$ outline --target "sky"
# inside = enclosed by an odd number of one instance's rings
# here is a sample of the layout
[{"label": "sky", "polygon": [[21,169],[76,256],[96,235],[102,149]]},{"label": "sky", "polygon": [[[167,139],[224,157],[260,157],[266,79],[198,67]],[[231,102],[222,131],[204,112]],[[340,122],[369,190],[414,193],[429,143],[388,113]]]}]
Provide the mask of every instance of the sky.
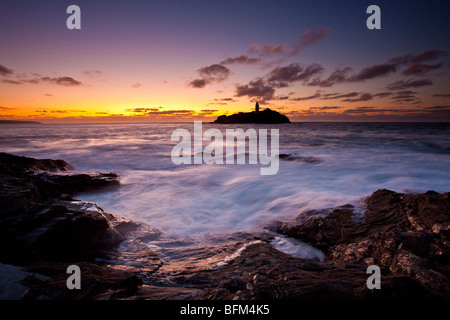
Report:
[{"label": "sky", "polygon": [[[42,122],[114,122],[212,121],[219,115],[251,111],[257,100],[262,108],[270,108],[285,114],[293,121],[450,121],[450,1],[397,1],[207,0],[130,0],[90,1],[80,0],[62,1],[0,0],[0,120],[34,120]],[[373,3],[380,8],[380,29],[369,29],[366,23],[371,14],[365,11]],[[66,23],[72,14],[66,12],[70,4],[80,7],[80,29],[69,30]]]}]

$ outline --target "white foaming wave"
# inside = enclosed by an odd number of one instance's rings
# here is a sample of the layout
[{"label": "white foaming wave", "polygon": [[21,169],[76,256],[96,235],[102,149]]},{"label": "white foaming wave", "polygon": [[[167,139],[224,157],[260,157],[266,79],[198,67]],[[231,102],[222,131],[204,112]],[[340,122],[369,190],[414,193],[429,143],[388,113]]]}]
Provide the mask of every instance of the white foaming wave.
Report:
[{"label": "white foaming wave", "polygon": [[[280,170],[276,176],[260,176],[260,165],[193,165],[175,166],[170,159],[170,152],[174,144],[170,140],[171,132],[176,128],[191,128],[193,124],[85,125],[76,125],[68,127],[60,125],[45,125],[5,130],[1,128],[0,147],[2,151],[40,158],[64,159],[81,171],[112,171],[120,173],[122,187],[112,192],[80,195],[81,200],[94,202],[107,211],[132,219],[142,221],[172,235],[199,235],[209,232],[223,232],[257,228],[272,220],[289,220],[306,210],[327,208],[347,204],[358,204],[362,199],[378,189],[385,188],[400,192],[405,190],[449,192],[450,170],[450,152],[448,148],[450,133],[447,127],[413,128],[393,124],[379,125],[351,124],[316,124],[280,126],[280,153],[295,154],[298,159],[321,159],[317,162],[280,160]],[[214,125],[204,124],[205,130]],[[241,125],[245,129],[251,126]]]}]

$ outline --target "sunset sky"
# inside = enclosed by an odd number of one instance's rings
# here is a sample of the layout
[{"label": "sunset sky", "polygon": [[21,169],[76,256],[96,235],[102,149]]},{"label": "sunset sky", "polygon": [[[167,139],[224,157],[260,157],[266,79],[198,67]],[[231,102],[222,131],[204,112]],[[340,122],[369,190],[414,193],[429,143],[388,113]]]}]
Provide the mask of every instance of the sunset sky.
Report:
[{"label": "sunset sky", "polygon": [[[207,0],[184,0],[56,1],[0,0],[0,119],[36,120],[43,122],[118,122],[214,120],[220,114],[250,111],[256,102],[287,115],[293,121],[450,121],[450,1],[395,1]],[[367,7],[376,3],[381,9],[381,30],[370,30],[366,27]],[[81,7],[81,30],[68,30],[66,9],[71,3]]]}]

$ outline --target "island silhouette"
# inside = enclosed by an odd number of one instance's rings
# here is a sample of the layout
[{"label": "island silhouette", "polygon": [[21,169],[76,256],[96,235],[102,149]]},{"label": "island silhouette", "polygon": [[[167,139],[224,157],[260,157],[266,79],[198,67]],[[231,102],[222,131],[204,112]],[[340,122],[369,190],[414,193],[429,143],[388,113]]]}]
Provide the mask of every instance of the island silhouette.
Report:
[{"label": "island silhouette", "polygon": [[225,124],[244,123],[272,124],[281,123],[291,123],[287,116],[283,115],[276,111],[268,108],[260,111],[258,102],[256,101],[255,110],[251,112],[241,112],[227,116],[228,115],[222,115],[217,118],[213,123]]}]

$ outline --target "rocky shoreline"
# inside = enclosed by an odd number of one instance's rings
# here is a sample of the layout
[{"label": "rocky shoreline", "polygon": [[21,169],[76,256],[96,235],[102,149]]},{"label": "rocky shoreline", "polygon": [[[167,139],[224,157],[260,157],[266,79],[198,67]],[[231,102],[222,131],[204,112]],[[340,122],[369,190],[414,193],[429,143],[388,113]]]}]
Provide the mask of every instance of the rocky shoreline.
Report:
[{"label": "rocky shoreline", "polygon": [[[309,299],[346,299],[355,300],[378,299],[450,299],[450,202],[449,193],[402,194],[387,190],[378,190],[365,199],[366,209],[363,217],[356,217],[355,210],[351,205],[299,213],[298,218],[293,221],[276,222],[257,232],[228,234],[210,242],[185,244],[190,240],[173,239],[148,225],[105,212],[94,203],[84,202],[73,197],[78,192],[120,187],[120,177],[114,173],[83,173],[74,171],[67,162],[60,160],[40,160],[0,153],[0,264],[14,266],[25,274],[19,282],[25,289],[22,299],[31,300],[42,299],[61,300],[84,299],[92,300],[103,299],[157,300],[164,299]],[[299,240],[321,250],[325,256],[324,260],[298,258],[275,249],[271,243],[278,235]],[[67,277],[66,268],[72,264],[80,266],[82,277],[81,290],[69,290],[66,286]],[[374,264],[381,268],[381,290],[369,290],[366,285],[368,266]]]}]

